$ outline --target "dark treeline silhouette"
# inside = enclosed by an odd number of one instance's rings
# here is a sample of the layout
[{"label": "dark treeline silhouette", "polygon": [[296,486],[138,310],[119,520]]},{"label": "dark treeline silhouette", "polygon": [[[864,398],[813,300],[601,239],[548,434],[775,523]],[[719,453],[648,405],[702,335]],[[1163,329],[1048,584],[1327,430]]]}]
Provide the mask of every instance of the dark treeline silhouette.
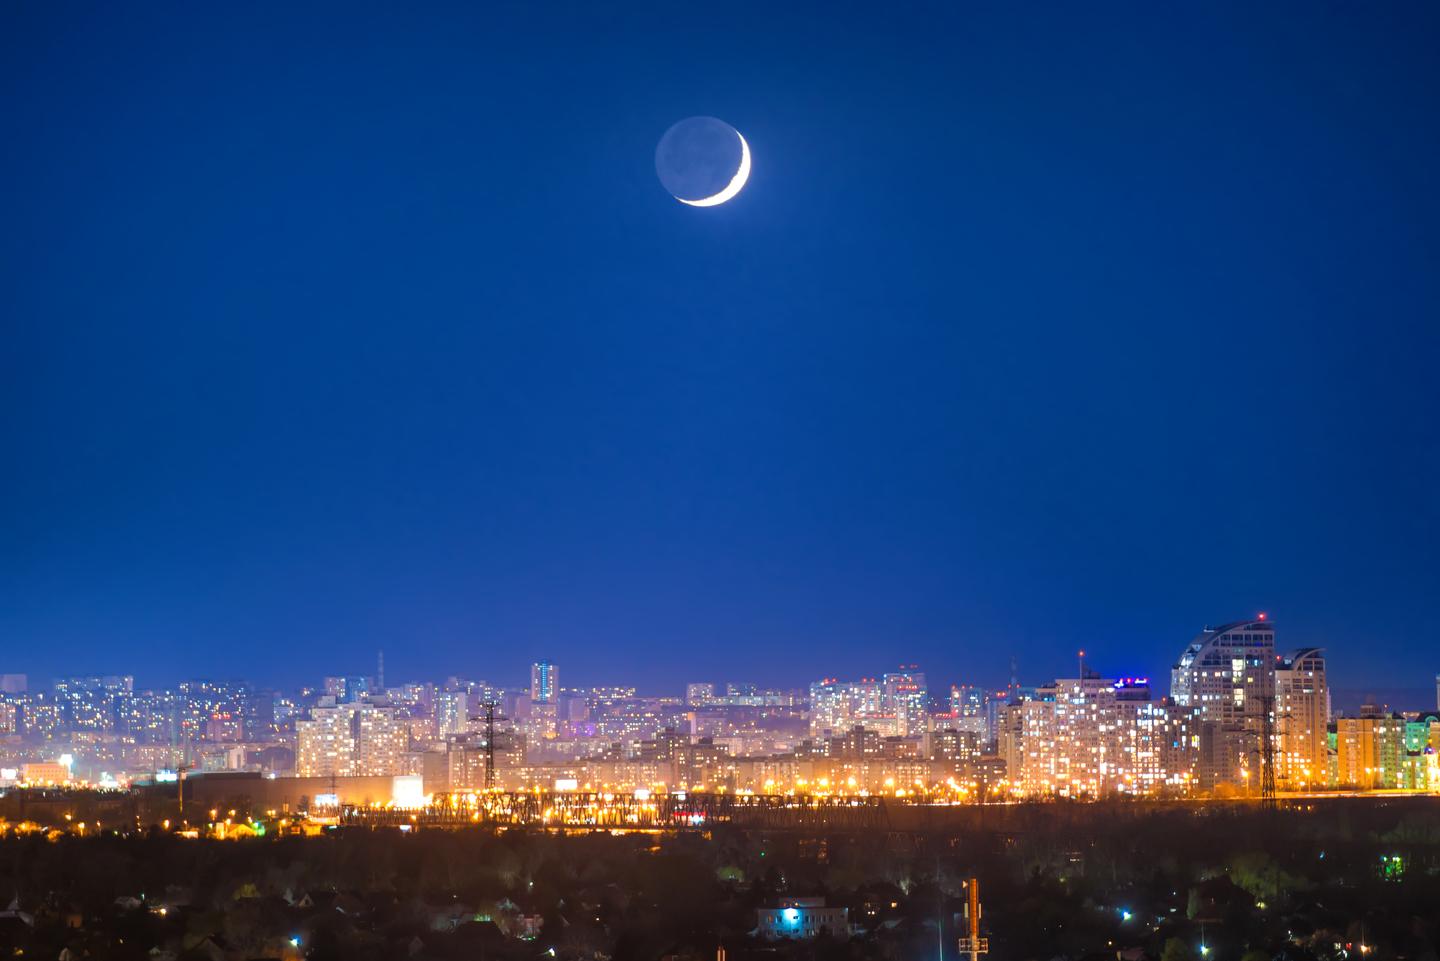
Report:
[{"label": "dark treeline silhouette", "polygon": [[[896,961],[954,958],[967,877],[980,878],[986,932],[998,961],[1100,958],[1237,961],[1384,958],[1437,961],[1440,918],[1440,800],[1353,798],[1303,804],[1276,813],[1243,806],[1026,805],[986,811],[940,829],[818,833],[730,829],[676,834],[567,834],[514,830],[418,831],[341,829],[320,837],[265,837],[236,841],[192,840],[157,831],[89,836],[7,835],[0,843],[0,902],[12,904],[0,919],[0,950],[33,958],[229,959],[302,956],[321,959],[472,958],[501,961],[541,958],[708,961],[722,945],[729,960]],[[756,936],[756,909],[806,895],[848,908],[856,936],[769,944]]]}]

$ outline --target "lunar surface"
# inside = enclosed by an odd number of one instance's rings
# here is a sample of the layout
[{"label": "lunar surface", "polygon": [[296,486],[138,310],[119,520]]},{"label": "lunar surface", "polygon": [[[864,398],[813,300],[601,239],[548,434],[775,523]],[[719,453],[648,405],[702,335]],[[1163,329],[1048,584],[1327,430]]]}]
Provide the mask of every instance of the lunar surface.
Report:
[{"label": "lunar surface", "polygon": [[672,126],[661,139],[656,150],[656,170],[662,185],[677,200],[690,206],[707,207],[722,204],[739,194],[748,179],[751,169],[751,156],[748,144],[736,129],[714,117],[690,117]]}]

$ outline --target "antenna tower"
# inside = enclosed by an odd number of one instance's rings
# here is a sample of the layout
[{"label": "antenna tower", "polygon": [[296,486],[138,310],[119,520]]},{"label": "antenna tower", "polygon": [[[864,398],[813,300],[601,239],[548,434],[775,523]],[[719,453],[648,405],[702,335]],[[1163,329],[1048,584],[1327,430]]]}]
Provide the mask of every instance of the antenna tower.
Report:
[{"label": "antenna tower", "polygon": [[966,937],[959,939],[958,948],[961,954],[969,954],[971,961],[978,961],[981,954],[989,953],[988,938],[980,937],[981,908],[979,898],[979,887],[978,878],[971,877],[966,883],[967,899],[965,912],[968,924],[968,932]]}]

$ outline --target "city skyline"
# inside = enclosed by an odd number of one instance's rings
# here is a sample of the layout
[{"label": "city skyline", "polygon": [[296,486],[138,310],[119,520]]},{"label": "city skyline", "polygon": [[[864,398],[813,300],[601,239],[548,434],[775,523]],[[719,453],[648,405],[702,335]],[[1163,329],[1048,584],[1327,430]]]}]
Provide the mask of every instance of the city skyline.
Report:
[{"label": "city skyline", "polygon": [[[1435,675],[1435,705],[1364,703],[1356,710],[1336,705],[1324,650],[1277,648],[1274,622],[1262,617],[1206,628],[1184,646],[1165,681],[1103,672],[1077,656],[1075,672],[1031,685],[1014,679],[1001,690],[934,682],[920,664],[902,664],[872,677],[815,679],[803,690],[770,689],[753,683],[690,682],[681,695],[652,696],[630,687],[561,686],[555,661],[532,662],[528,685],[473,678],[388,683],[381,654],[374,675],[332,675],[292,693],[240,681],[187,681],[170,690],[139,687],[132,676],[72,676],[30,689],[23,674],[0,674],[0,787],[93,786],[107,791],[181,780],[185,771],[229,777],[302,806],[377,797],[449,818],[456,804],[473,806],[475,791],[699,792],[920,795],[926,804],[1065,797],[1095,801],[1119,796],[1218,800],[1351,792],[1440,790],[1440,674]],[[575,816],[595,816],[584,801]]]},{"label": "city skyline", "polygon": [[[161,691],[189,683],[243,684],[256,689],[279,692],[324,691],[327,682],[363,681],[371,694],[421,684],[448,692],[451,683],[488,685],[497,691],[527,692],[536,703],[547,703],[560,694],[624,687],[634,690],[638,696],[683,698],[688,701],[695,690],[724,691],[728,688],[752,687],[770,692],[801,693],[819,683],[863,681],[887,688],[893,678],[905,683],[913,671],[923,695],[928,677],[938,681],[917,704],[931,710],[942,707],[948,692],[964,689],[990,694],[1083,674],[1159,683],[1168,676],[1173,687],[1186,672],[1198,649],[1194,641],[1162,670],[1143,672],[1120,670],[1098,661],[1087,650],[1077,650],[1069,666],[1049,672],[1026,672],[1014,660],[1011,675],[1003,680],[932,671],[919,664],[871,664],[858,672],[831,672],[817,681],[812,670],[797,681],[777,681],[742,672],[711,678],[690,678],[681,684],[640,685],[624,675],[584,677],[568,686],[558,683],[560,665],[549,658],[527,663],[519,677],[499,671],[484,675],[468,671],[447,671],[435,676],[389,675],[393,684],[385,683],[385,650],[376,650],[373,674],[361,670],[335,671],[293,683],[283,683],[262,675],[235,674],[224,676],[187,675],[167,680],[120,670],[73,670],[54,676],[35,675],[23,670],[0,671],[0,695],[34,692],[75,679],[106,679],[128,682],[134,690]],[[1440,708],[1440,670],[1432,675],[1421,669],[1421,683],[1385,687],[1355,683],[1342,672],[1338,676],[1351,681],[1328,689],[1345,700],[1335,710],[1345,711],[1367,702],[1389,704],[1394,697],[1397,708],[1434,701]],[[1322,646],[1281,643],[1274,640],[1275,622],[1262,612],[1257,618],[1271,637],[1270,648],[1278,666],[1288,658],[1318,657],[1322,664],[1334,664],[1329,650]],[[1226,625],[1205,625],[1197,637],[1204,637]]]},{"label": "city skyline", "polygon": [[[262,686],[279,690],[299,690],[326,676],[376,676],[376,656],[387,658],[389,677],[403,683],[454,676],[480,679],[518,690],[535,684],[534,668],[537,663],[552,664],[553,658],[536,660],[513,652],[501,658],[489,657],[479,664],[459,659],[430,673],[410,668],[403,649],[378,648],[368,653],[369,665],[359,656],[336,662],[317,674],[247,669],[214,674],[182,670],[130,670],[106,664],[78,671],[75,665],[52,673],[27,669],[23,659],[11,659],[2,666],[7,674],[22,675],[42,685],[63,677],[127,675],[146,681],[146,686],[158,689],[188,680],[259,680]],[[808,664],[777,670],[732,665],[709,672],[694,671],[672,660],[673,673],[661,679],[640,671],[643,680],[637,682],[636,669],[644,659],[624,663],[612,658],[600,670],[585,670],[584,659],[566,663],[566,678],[581,677],[575,687],[633,686],[647,695],[679,694],[691,683],[755,682],[774,689],[803,689],[816,679]],[[1017,655],[987,676],[942,660],[920,665],[930,675],[953,683],[1002,690],[1014,676],[1027,683],[1068,676],[1080,656],[1114,676],[1168,677],[1177,657],[1144,657],[1132,652],[1111,657],[1112,646],[1090,644],[1046,665],[1029,662]],[[1432,689],[1431,677],[1440,678],[1425,658],[1402,674],[1372,682],[1374,676],[1353,667],[1365,662],[1364,651],[1320,644],[1295,643],[1282,623],[1278,647],[1288,651],[1318,647],[1346,682],[1335,689],[1350,704],[1359,704],[1364,698],[1424,700]],[[878,677],[903,665],[907,658],[888,660],[883,652],[873,651],[868,655],[833,661],[823,673],[844,678]]]}]

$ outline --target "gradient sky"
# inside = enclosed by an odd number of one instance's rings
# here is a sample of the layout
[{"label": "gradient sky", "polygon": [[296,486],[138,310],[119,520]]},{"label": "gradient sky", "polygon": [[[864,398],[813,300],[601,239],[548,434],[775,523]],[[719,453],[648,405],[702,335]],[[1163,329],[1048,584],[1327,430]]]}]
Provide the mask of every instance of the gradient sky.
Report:
[{"label": "gradient sky", "polygon": [[[1031,683],[1072,671],[1078,646],[1107,673],[1160,672],[1201,626],[1270,611],[1283,646],[1328,645],[1336,684],[1424,686],[1440,666],[1440,13],[1434,4],[686,5],[593,4],[93,5],[9,3],[0,14],[0,672],[131,671],[148,685],[188,676],[246,676],[279,684],[369,670],[382,646],[391,680],[461,674],[519,683],[531,657],[555,658],[565,684],[632,681],[651,689],[729,677],[792,685],[919,661],[935,682],[1003,680],[1013,655]],[[691,210],[662,192],[651,159],[667,126],[695,113],[719,116],[743,131],[755,156],[750,185],[728,206]]]}]

